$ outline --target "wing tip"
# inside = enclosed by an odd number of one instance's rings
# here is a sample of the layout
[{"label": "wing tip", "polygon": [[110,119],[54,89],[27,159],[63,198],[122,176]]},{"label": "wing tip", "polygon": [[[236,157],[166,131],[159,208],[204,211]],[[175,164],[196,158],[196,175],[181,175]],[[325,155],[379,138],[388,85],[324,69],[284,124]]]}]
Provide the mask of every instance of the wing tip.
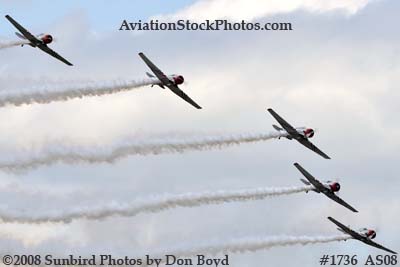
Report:
[{"label": "wing tip", "polygon": [[195,103],[196,104],[193,104],[191,105],[197,109],[202,109],[202,107]]}]

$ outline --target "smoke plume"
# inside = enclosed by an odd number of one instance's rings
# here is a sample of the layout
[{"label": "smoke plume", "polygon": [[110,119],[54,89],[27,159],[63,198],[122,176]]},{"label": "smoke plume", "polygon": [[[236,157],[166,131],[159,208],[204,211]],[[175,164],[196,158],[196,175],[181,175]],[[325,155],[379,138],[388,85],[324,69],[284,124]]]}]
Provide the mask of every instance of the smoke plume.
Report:
[{"label": "smoke plume", "polygon": [[61,144],[46,144],[42,150],[38,151],[28,151],[20,158],[16,158],[11,161],[6,161],[0,162],[0,169],[6,171],[17,172],[37,168],[41,166],[47,166],[58,163],[78,164],[79,163],[93,164],[98,163],[113,163],[119,159],[134,155],[139,155],[143,156],[163,154],[182,153],[189,151],[201,151],[215,149],[222,149],[230,146],[264,141],[280,137],[281,133],[275,132],[274,133],[258,134],[224,135],[181,139],[165,137],[149,140],[139,140],[135,138],[106,147],[100,147],[64,146]]},{"label": "smoke plume", "polygon": [[286,195],[309,191],[314,187],[310,186],[300,186],[298,187],[268,188],[260,188],[232,191],[221,191],[197,193],[189,193],[174,195],[170,195],[156,196],[149,199],[139,200],[129,204],[111,203],[110,205],[98,207],[83,207],[70,211],[57,211],[42,215],[38,215],[37,211],[22,215],[18,215],[15,210],[0,210],[0,220],[4,222],[31,223],[35,223],[58,222],[67,223],[77,219],[86,219],[99,220],[114,216],[132,217],[142,213],[152,213],[179,207],[196,207],[206,205],[257,200],[261,200],[270,197]]}]

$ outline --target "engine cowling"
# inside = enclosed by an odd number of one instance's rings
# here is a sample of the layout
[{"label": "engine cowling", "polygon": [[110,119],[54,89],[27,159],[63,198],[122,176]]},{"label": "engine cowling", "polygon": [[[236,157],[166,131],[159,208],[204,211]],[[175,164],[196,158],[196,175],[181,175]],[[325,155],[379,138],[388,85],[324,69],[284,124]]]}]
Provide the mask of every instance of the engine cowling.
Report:
[{"label": "engine cowling", "polygon": [[51,35],[47,34],[45,35],[40,39],[42,40],[44,44],[49,44],[53,41],[53,37]]},{"label": "engine cowling", "polygon": [[376,237],[376,232],[373,230],[368,230],[367,235],[368,238],[373,239]]},{"label": "engine cowling", "polygon": [[340,185],[338,182],[333,182],[335,183],[330,184],[330,187],[333,192],[337,192],[340,191],[341,186]]},{"label": "engine cowling", "polygon": [[183,83],[184,81],[184,77],[181,75],[177,75],[179,76],[174,76],[173,78],[175,85],[179,85]]},{"label": "engine cowling", "polygon": [[304,129],[304,134],[306,138],[312,138],[314,136],[315,132],[313,129],[309,128],[308,127],[305,131]]}]

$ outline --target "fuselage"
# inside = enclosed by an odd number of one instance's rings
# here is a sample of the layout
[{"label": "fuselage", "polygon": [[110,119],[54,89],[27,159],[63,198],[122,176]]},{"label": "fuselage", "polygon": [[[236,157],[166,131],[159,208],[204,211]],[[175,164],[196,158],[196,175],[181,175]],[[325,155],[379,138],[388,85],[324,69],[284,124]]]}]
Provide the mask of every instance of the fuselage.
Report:
[{"label": "fuselage", "polygon": [[[376,236],[376,231],[371,229],[363,228],[362,228],[355,232],[359,233],[358,234],[364,238],[371,240],[375,238]],[[346,234],[348,234],[347,232],[340,228],[338,228],[338,230]],[[351,235],[354,239],[356,239],[361,240],[355,236]]]},{"label": "fuselage", "polygon": [[[333,193],[340,191],[341,187],[339,183],[338,182],[334,182],[328,181],[326,182],[322,182],[322,184],[325,189],[326,190],[322,190],[318,188],[311,189],[314,191],[318,193],[325,192],[326,194],[326,191]],[[310,183],[302,179],[300,179],[301,181],[307,185],[311,184]]]},{"label": "fuselage", "polygon": [[[181,75],[171,74],[173,75],[167,75],[167,77],[171,83],[175,84],[177,86],[183,83],[184,83],[184,77]],[[149,74],[148,73],[149,79],[145,81],[152,85],[158,85],[162,87],[163,88],[164,83],[157,78],[153,76],[149,76]]]},{"label": "fuselage", "polygon": [[[35,41],[31,41],[27,39],[23,36],[22,37],[18,34],[19,37],[24,39],[28,41],[27,44],[33,47],[36,47],[42,45],[46,45],[52,43],[53,39],[53,37],[49,34],[35,36],[37,37]],[[24,46],[24,44],[20,45],[23,46]]]},{"label": "fuselage", "polygon": [[[297,132],[298,133],[302,136],[307,139],[313,137],[315,132],[313,129],[305,127],[297,127],[295,128]],[[280,130],[277,130],[280,134],[281,137],[285,137],[290,140],[294,138],[287,132],[287,131],[283,129],[278,129]]]}]

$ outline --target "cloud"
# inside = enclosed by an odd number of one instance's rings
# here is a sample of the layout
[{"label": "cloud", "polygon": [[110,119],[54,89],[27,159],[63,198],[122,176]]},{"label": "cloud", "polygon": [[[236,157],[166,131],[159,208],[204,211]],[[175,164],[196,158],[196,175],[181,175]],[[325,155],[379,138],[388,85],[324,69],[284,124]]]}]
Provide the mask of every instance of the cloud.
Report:
[{"label": "cloud", "polygon": [[242,20],[250,21],[256,19],[277,14],[288,13],[301,10],[313,13],[321,13],[337,11],[350,15],[356,13],[363,8],[369,3],[375,0],[327,0],[323,1],[317,0],[271,0],[267,1],[251,0],[198,0],[193,4],[171,15],[170,18],[180,19],[184,18],[194,20],[217,19],[229,19],[237,21]]},{"label": "cloud", "polygon": [[[80,221],[64,227],[59,236],[55,234],[60,228],[42,225],[43,233],[23,239],[23,234],[32,231],[34,227],[11,225],[4,227],[4,233],[21,233],[18,239],[29,244],[38,239],[44,247],[47,241],[57,243],[62,253],[75,246],[75,240],[83,240],[75,251],[83,252],[103,243],[103,250],[113,254],[140,249],[150,252],[158,248],[178,245],[189,239],[195,243],[215,238],[226,239],[236,236],[289,234],[298,235],[338,234],[325,216],[332,216],[355,227],[378,226],[381,230],[377,239],[389,247],[399,243],[399,236],[391,235],[400,210],[397,204],[399,181],[396,168],[399,148],[399,106],[395,100],[399,99],[400,65],[398,37],[394,34],[396,24],[381,17],[397,17],[395,1],[384,1],[380,4],[366,6],[362,16],[343,17],[337,10],[352,14],[363,7],[362,2],[346,1],[341,4],[356,3],[352,9],[331,8],[333,15],[321,16],[306,11],[304,4],[288,9],[299,25],[290,33],[257,33],[157,32],[132,35],[126,32],[102,32],[94,36],[90,25],[85,22],[86,13],[80,13],[53,24],[54,29],[60,29],[54,49],[72,61],[76,66],[68,69],[57,61],[30,47],[2,50],[0,90],[15,93],[50,80],[66,83],[80,79],[105,80],[142,78],[147,69],[136,53],[143,50],[165,73],[182,73],[190,83],[183,89],[204,107],[202,111],[195,110],[167,90],[147,87],[140,91],[41,105],[0,108],[0,146],[3,158],[13,159],[18,153],[31,152],[49,141],[53,142],[106,146],[127,135],[148,132],[154,133],[187,132],[202,135],[211,132],[269,132],[274,121],[266,112],[266,107],[272,107],[293,124],[319,128],[313,142],[332,157],[332,161],[325,161],[301,146],[288,140],[279,140],[216,151],[207,151],[183,154],[128,158],[111,165],[98,164],[89,166],[58,164],[18,176],[0,173],[1,182],[15,183],[40,191],[49,190],[65,196],[70,192],[90,190],[99,193],[89,197],[82,196],[66,197],[62,199],[46,197],[35,198],[20,194],[1,194],[0,201],[20,213],[26,210],[42,212],[49,209],[69,210],[79,205],[106,205],[114,201],[127,202],[154,194],[196,192],[220,189],[235,190],[249,187],[282,186],[294,184],[300,178],[291,163],[299,161],[321,180],[342,177],[343,197],[361,211],[356,217],[329,200],[312,193],[245,204],[240,203],[176,210],[153,215],[145,214],[132,218],[111,218],[102,222]],[[272,251],[234,257],[233,266],[261,265],[266,262],[279,266],[311,265],[321,253],[343,254],[353,251],[363,253],[375,251],[355,242],[294,248],[297,257],[286,257],[289,248],[276,248]],[[59,242],[68,234],[71,245]],[[261,3],[257,3],[259,9],[264,10]]]}]

